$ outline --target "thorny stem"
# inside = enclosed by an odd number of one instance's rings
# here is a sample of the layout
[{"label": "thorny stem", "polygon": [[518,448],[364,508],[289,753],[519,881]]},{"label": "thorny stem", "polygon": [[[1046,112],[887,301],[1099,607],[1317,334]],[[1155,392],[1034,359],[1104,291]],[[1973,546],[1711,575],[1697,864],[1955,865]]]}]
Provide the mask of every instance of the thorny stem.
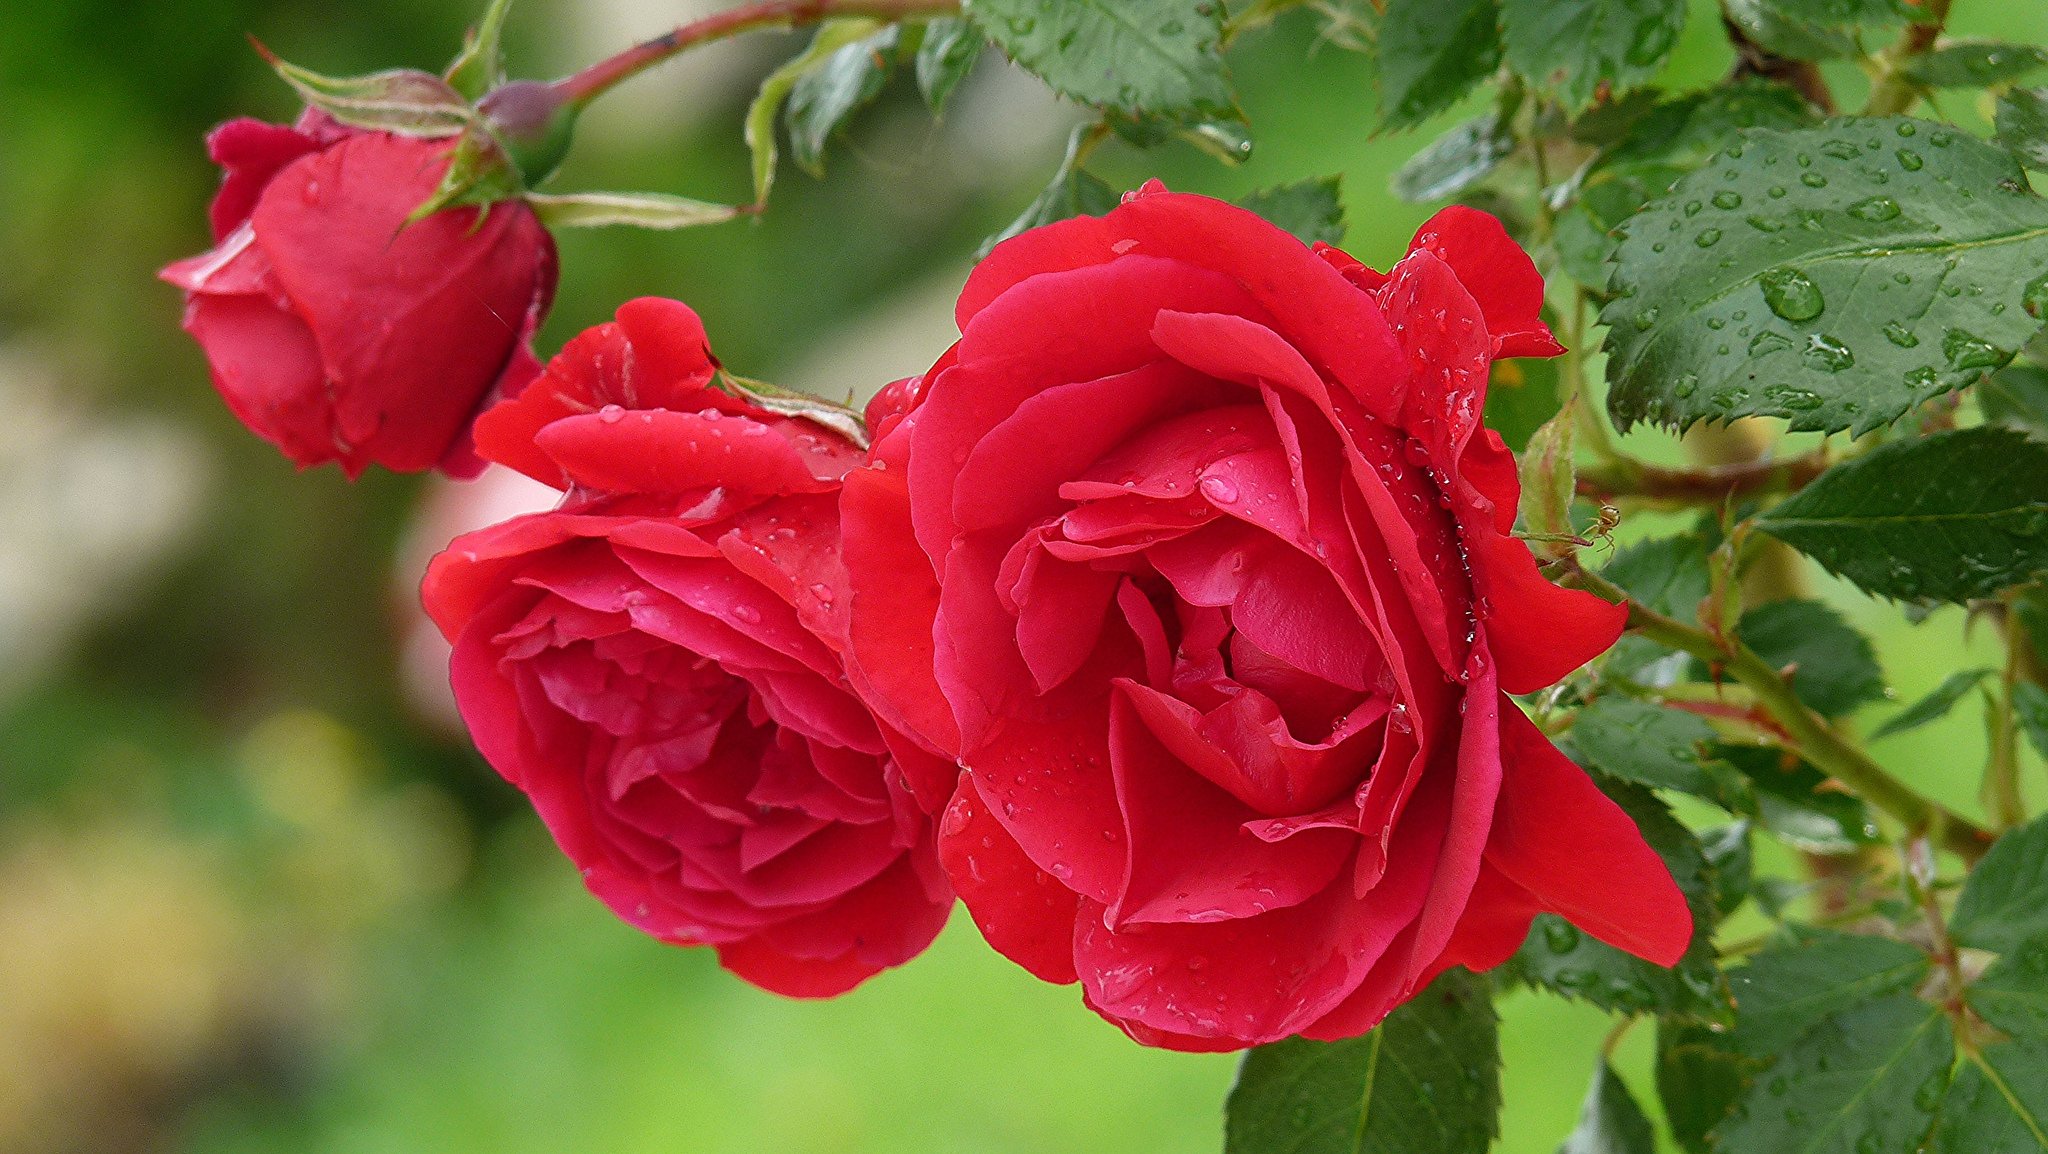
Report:
[{"label": "thorny stem", "polygon": [[1579,492],[1590,497],[1631,497],[1688,504],[1719,505],[1730,497],[1760,491],[1793,491],[1818,477],[1832,461],[1824,450],[1798,456],[1716,465],[1688,469],[1667,467],[1631,460],[1625,468],[1614,462],[1604,462],[1581,468],[1576,477]]},{"label": "thorny stem", "polygon": [[1718,638],[1629,600],[1623,589],[1570,561],[1561,580],[1613,601],[1627,601],[1629,628],[1654,641],[1700,658],[1747,687],[1790,738],[1790,748],[1910,829],[1974,864],[1988,849],[1993,837],[1978,825],[1919,794],[1891,774],[1798,699],[1787,679],[1732,635]]},{"label": "thorny stem", "polygon": [[1949,14],[1952,0],[1917,0],[1921,15],[1895,44],[1877,57],[1877,80],[1861,114],[1868,116],[1896,115],[1908,111],[1922,93],[1905,74],[1906,63],[1932,48],[1942,31]]},{"label": "thorny stem", "polygon": [[703,18],[636,45],[553,83],[552,88],[573,105],[583,105],[620,83],[696,45],[760,29],[794,27],[842,17],[866,17],[890,21],[950,14],[960,10],[959,0],[758,0]]},{"label": "thorny stem", "polygon": [[1776,55],[1756,44],[1739,25],[1724,13],[1722,19],[1724,30],[1738,57],[1731,78],[1755,76],[1784,83],[1796,91],[1811,104],[1832,115],[1836,110],[1832,94],[1816,65],[1809,61],[1792,60]]}]

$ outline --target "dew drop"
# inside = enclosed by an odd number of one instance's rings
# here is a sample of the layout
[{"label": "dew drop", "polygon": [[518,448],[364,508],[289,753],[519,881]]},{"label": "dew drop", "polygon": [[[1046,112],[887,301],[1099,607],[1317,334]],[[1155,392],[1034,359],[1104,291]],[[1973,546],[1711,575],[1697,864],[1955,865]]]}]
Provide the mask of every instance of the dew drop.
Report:
[{"label": "dew drop", "polygon": [[624,410],[621,406],[614,404],[607,404],[598,411],[598,419],[605,424],[616,424],[624,417]]},{"label": "dew drop", "polygon": [[1950,328],[1943,338],[1943,351],[1951,370],[1962,371],[1997,367],[2007,359],[2007,354],[1976,335],[1960,329]]},{"label": "dew drop", "polygon": [[1713,194],[1712,201],[1716,207],[1725,210],[1734,210],[1741,207],[1743,200],[1740,194],[1731,190],[1724,190]]},{"label": "dew drop", "polygon": [[[1815,368],[1828,372],[1839,372],[1853,366],[1855,358],[1851,350],[1839,340],[1826,334],[1810,334],[1804,356],[1806,363]],[[1819,398],[1807,393],[1810,403],[1796,404],[1789,400],[1781,402],[1788,408],[1807,409],[1818,407],[1821,402]],[[1785,389],[1788,394],[1800,394],[1805,390]]]},{"label": "dew drop", "polygon": [[1887,221],[1897,218],[1901,212],[1899,205],[1888,197],[1874,196],[1852,204],[1846,211],[1852,216],[1858,219],[1873,223]]},{"label": "dew drop", "polygon": [[1784,319],[1794,321],[1810,320],[1822,314],[1825,308],[1825,302],[1820,290],[1804,273],[1792,268],[1781,267],[1768,270],[1760,276],[1760,284],[1767,304],[1775,314]]},{"label": "dew drop", "polygon": [[1801,183],[1810,188],[1818,189],[1826,187],[1828,183],[1827,178],[1818,172],[1807,172],[1800,175]]},{"label": "dew drop", "polygon": [[1713,228],[1708,228],[1699,233],[1695,239],[1695,243],[1702,248],[1708,248],[1718,243],[1722,236],[1721,230]]},{"label": "dew drop", "polygon": [[1236,485],[1225,477],[1212,475],[1203,478],[1200,484],[1200,489],[1205,497],[1219,504],[1230,504],[1238,500],[1240,493]]},{"label": "dew drop", "polygon": [[1760,357],[1795,347],[1791,338],[1774,330],[1765,329],[1757,333],[1748,346],[1748,352],[1751,357]]}]

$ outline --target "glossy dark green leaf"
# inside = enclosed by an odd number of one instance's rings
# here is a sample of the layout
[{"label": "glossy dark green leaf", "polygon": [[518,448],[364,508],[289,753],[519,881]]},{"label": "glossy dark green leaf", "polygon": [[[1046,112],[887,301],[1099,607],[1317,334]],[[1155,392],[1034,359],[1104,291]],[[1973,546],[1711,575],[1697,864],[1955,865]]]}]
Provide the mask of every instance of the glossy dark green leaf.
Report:
[{"label": "glossy dark green leaf", "polygon": [[1949,925],[1954,938],[1967,945],[1995,951],[2016,950],[2030,939],[2048,937],[2048,815],[2002,835],[1970,873]]},{"label": "glossy dark green leaf", "polygon": [[1799,60],[1816,60],[1855,55],[1863,49],[1859,37],[1875,37],[1904,21],[1908,10],[1893,0],[1724,0],[1724,13],[1750,40],[1776,55]]},{"label": "glossy dark green leaf", "polygon": [[843,45],[798,77],[790,92],[784,112],[793,161],[812,174],[822,173],[824,148],[828,139],[854,111],[874,99],[886,83],[901,28],[890,24],[868,36]]},{"label": "glossy dark green leaf", "polygon": [[1308,245],[1318,242],[1337,244],[1343,240],[1345,225],[1340,176],[1330,175],[1260,190],[1238,199],[1236,203],[1291,233]]},{"label": "glossy dark green leaf", "polygon": [[2042,758],[2048,759],[2048,690],[2030,681],[2020,681],[2013,688],[2013,705],[2016,721]]},{"label": "glossy dark green leaf", "polygon": [[1688,622],[1696,620],[1698,605],[1709,593],[1708,544],[1702,533],[1688,532],[1666,537],[1649,539],[1624,547],[1600,570],[1603,577],[1626,590],[1636,601],[1663,614]]},{"label": "glossy dark green leaf", "polygon": [[1972,391],[1987,422],[2019,429],[2040,440],[2048,441],[2048,369],[2029,363],[2013,363],[1996,372]]},{"label": "glossy dark green leaf", "polygon": [[1527,445],[1532,435],[1559,411],[1557,368],[1553,360],[1518,358],[1494,361],[1491,369],[1483,423],[1500,434],[1510,449],[1519,454]]},{"label": "glossy dark green leaf", "polygon": [[1502,970],[1505,979],[1527,983],[1609,1010],[1630,1013],[1657,1013],[1674,1019],[1725,1022],[1733,1015],[1729,991],[1711,943],[1715,916],[1715,877],[1696,836],[1672,816],[1668,807],[1644,788],[1597,774],[1593,777],[1635,822],[1649,845],[1660,855],[1685,897],[1696,927],[1692,942],[1676,966],[1666,970],[1595,939],[1553,914],[1538,915],[1526,942]]},{"label": "glossy dark green leaf", "polygon": [[1628,1089],[1604,1059],[1596,1069],[1576,1127],[1558,1148],[1558,1154],[1657,1154],[1656,1136],[1651,1124]]},{"label": "glossy dark green leaf", "polygon": [[942,113],[954,89],[970,72],[982,53],[984,41],[980,32],[968,19],[942,18],[926,22],[914,63],[914,69],[920,93],[934,114]]},{"label": "glossy dark green leaf", "polygon": [[1905,66],[1905,74],[1917,84],[1938,88],[1992,87],[2016,80],[2048,67],[2048,50],[2033,44],[2015,44],[1990,41],[1950,41],[1931,51],[1910,59]]},{"label": "glossy dark green leaf", "polygon": [[1946,1017],[1935,1007],[1907,995],[1894,994],[1860,1003],[1822,1021],[1787,1048],[1769,1069],[1759,1074],[1732,1114],[1714,1133],[1720,1150],[1777,1154],[1869,1154],[1914,1151],[1932,1124],[1953,1063],[1954,1043]]},{"label": "glossy dark green leaf", "polygon": [[1786,673],[1795,692],[1804,703],[1825,716],[1838,716],[1885,696],[1885,682],[1869,641],[1829,606],[1811,600],[1786,600],[1766,604],[1747,611],[1737,624],[1736,636],[1772,667]]},{"label": "glossy dark green leaf", "polygon": [[1872,741],[1918,728],[1946,716],[1962,698],[1972,692],[1993,670],[1984,668],[1953,672],[1932,691],[1906,708],[1893,715],[1871,732]]},{"label": "glossy dark green leaf", "polygon": [[1378,58],[1382,128],[1406,128],[1452,106],[1496,68],[1500,58],[1497,0],[1387,0],[1378,30]]},{"label": "glossy dark green leaf", "polygon": [[1455,126],[1413,156],[1389,180],[1392,194],[1410,202],[1428,202],[1451,198],[1488,176],[1516,147],[1511,129],[1503,123],[1497,111],[1491,110]]},{"label": "glossy dark green leaf", "polygon": [[2017,1037],[2048,1041],[2048,935],[2042,935],[2022,943],[2002,956],[1967,988],[1967,1001],[1977,1013],[1998,1029]]},{"label": "glossy dark green leaf", "polygon": [[1927,952],[1895,940],[1801,926],[1786,940],[1773,945],[1727,974],[1737,1007],[1737,1026],[1728,1038],[1732,1047],[1757,1058],[1770,1058],[1785,1049],[1829,1016],[1878,996],[1913,991],[1927,976],[1933,965]]},{"label": "glossy dark green leaf", "polygon": [[1715,756],[1747,778],[1755,798],[1758,827],[1800,851],[1822,854],[1845,854],[1875,843],[1880,838],[1874,812],[1864,800],[1831,787],[1828,778],[1806,761],[1771,746],[1746,746],[1722,743],[1712,748]]},{"label": "glossy dark green leaf", "polygon": [[1710,1154],[1708,1134],[1725,1118],[1747,1088],[1759,1063],[1728,1047],[1726,1034],[1700,1025],[1677,1024],[1661,1020],[1657,1024],[1656,1086],[1672,1136],[1688,1154]]},{"label": "glossy dark green leaf", "polygon": [[1697,715],[1626,697],[1604,696],[1579,712],[1569,732],[1570,743],[1586,764],[1608,775],[1649,787],[1671,789],[1696,796],[1739,812],[1746,808],[1739,789],[1731,796],[1730,782],[1736,775],[1711,771],[1702,758],[1701,748],[1716,737],[1715,730]]},{"label": "glossy dark green leaf", "polygon": [[1609,412],[1623,429],[1645,420],[1677,426],[1758,414],[1786,418],[1794,429],[1864,431],[1888,424],[1922,401],[1973,383],[2000,366],[2041,326],[2033,314],[2048,303],[2048,202],[2032,193],[2010,153],[1943,125],[1903,118],[1852,118],[1805,130],[1752,132],[1627,222],[1607,308]]},{"label": "glossy dark green leaf", "polygon": [[2048,88],[2013,88],[1999,95],[1995,112],[1996,140],[2015,154],[2025,166],[2038,170],[2048,168]]},{"label": "glossy dark green leaf", "polygon": [[1502,35],[1508,65],[1533,85],[1557,92],[1571,109],[1587,106],[1604,87],[1618,92],[1654,76],[1675,45],[1686,16],[1686,0],[1501,0]]},{"label": "glossy dark green leaf", "polygon": [[1234,105],[1220,48],[1224,6],[1214,0],[970,0],[966,12],[1021,67],[1045,80],[1055,90],[1079,102],[1135,115],[1156,113],[1201,118],[1228,114]]},{"label": "glossy dark green leaf", "polygon": [[1487,981],[1455,968],[1395,1011],[1373,1031],[1361,1037],[1326,1043],[1294,1038],[1247,1052],[1226,1106],[1225,1154],[1483,1154],[1497,1133],[1500,1100],[1497,1025]]},{"label": "glossy dark green leaf", "polygon": [[1889,443],[1836,466],[1758,519],[1756,525],[1871,593],[1896,599],[1962,602],[2019,584],[2048,569],[2048,446],[2011,429],[1979,426]]},{"label": "glossy dark green leaf", "polygon": [[2048,1151],[2048,1040],[2029,1038],[1987,1046],[1979,1057],[1965,1062],[1949,1088],[1928,1150],[1930,1154],[2043,1154]]}]

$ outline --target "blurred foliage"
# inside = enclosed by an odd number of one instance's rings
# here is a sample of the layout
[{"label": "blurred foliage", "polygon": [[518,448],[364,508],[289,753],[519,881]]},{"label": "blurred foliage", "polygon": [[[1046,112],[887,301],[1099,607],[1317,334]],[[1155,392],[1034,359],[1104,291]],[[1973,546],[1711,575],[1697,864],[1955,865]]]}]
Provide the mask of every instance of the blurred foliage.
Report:
[{"label": "blurred foliage", "polygon": [[[1143,1051],[1085,1011],[1072,990],[1042,985],[987,951],[962,917],[927,957],[829,1005],[782,1002],[718,975],[709,952],[672,950],[634,935],[587,898],[518,798],[459,739],[409,707],[397,669],[412,594],[396,568],[424,483],[375,472],[351,487],[333,469],[301,473],[240,428],[214,395],[156,267],[204,246],[203,207],[216,179],[199,146],[207,127],[237,114],[287,120],[296,110],[243,34],[330,74],[443,63],[457,47],[470,7],[384,0],[24,0],[7,9],[0,59],[0,344],[28,346],[58,368],[66,404],[89,416],[152,416],[193,432],[213,479],[190,533],[0,712],[0,1151],[255,1150],[1215,1150],[1232,1058]],[[752,376],[786,372],[897,293],[960,279],[978,242],[1024,209],[1057,163],[1067,122],[1046,103],[1042,153],[1016,173],[962,151],[965,89],[936,128],[904,76],[858,117],[822,179],[787,171],[763,220],[677,233],[583,232],[562,237],[564,279],[543,352],[640,293],[681,296],[701,311],[723,360]],[[1374,136],[1366,58],[1317,42],[1313,23],[1281,22],[1233,51],[1233,79],[1258,147],[1233,169],[1184,144],[1140,154],[1112,141],[1090,167],[1117,188],[1159,175],[1171,186],[1229,196],[1342,171],[1353,252],[1383,266],[1429,210],[1391,198],[1388,177],[1426,141],[1477,109],[1468,100],[1410,136]],[[564,188],[645,188],[737,203],[750,187],[738,122],[759,68],[686,110],[590,134],[558,179]],[[1591,1052],[1610,1021],[1599,1009],[1520,991],[1503,999],[1504,1151],[1548,1151],[1573,1125],[1587,1072],[1554,1055]],[[1875,636],[1899,694],[1912,701],[1992,644],[1959,638],[1958,609],[1911,628],[1840,583],[1822,582],[1827,598]],[[1931,794],[1968,809],[1983,730],[1966,708],[1882,746],[1887,764]],[[576,0],[525,0],[507,29],[515,72],[542,76],[574,67]],[[1699,84],[1729,60],[1709,5],[1697,3],[1665,80]],[[1616,1052],[1615,1068],[1649,1106],[1653,1041],[1641,1030]],[[616,45],[682,15],[653,4]],[[1621,531],[1631,541],[1658,530],[1647,517]],[[1646,457],[1670,448],[1630,437]]]}]

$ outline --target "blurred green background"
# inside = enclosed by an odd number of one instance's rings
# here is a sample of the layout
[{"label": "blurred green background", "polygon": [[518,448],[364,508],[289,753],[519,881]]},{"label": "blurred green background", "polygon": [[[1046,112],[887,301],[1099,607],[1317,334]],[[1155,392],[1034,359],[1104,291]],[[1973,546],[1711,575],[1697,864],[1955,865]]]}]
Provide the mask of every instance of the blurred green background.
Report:
[{"label": "blurred green background", "polygon": [[[1233,1058],[1148,1052],[982,947],[963,915],[927,956],[827,1005],[784,1002],[721,974],[708,953],[663,947],[619,925],[586,895],[531,815],[452,728],[410,592],[426,553],[464,524],[532,498],[375,473],[350,486],[332,468],[302,473],[238,427],[215,397],[156,267],[206,246],[202,210],[215,181],[200,135],[234,114],[289,120],[296,107],[243,40],[252,33],[292,60],[332,74],[445,63],[473,12],[468,5],[374,0],[13,0],[0,20],[0,595],[0,1151],[1215,1151]],[[562,236],[563,285],[543,353],[634,294],[673,294],[702,311],[722,359],[741,372],[841,395],[919,371],[950,339],[950,304],[979,240],[1019,212],[1054,165],[1073,112],[991,57],[936,125],[900,82],[832,149],[822,181],[786,169],[764,220],[672,235],[609,231]],[[1373,137],[1367,63],[1294,21],[1248,39],[1232,56],[1258,151],[1237,170],[1176,146],[1141,155],[1110,144],[1095,168],[1125,187],[1157,174],[1177,188],[1224,194],[1335,171],[1346,176],[1353,252],[1383,267],[1428,210],[1387,196],[1386,175],[1429,136]],[[730,202],[747,195],[739,118],[753,83],[798,41],[768,36],[704,51],[626,88],[590,116],[558,188],[653,189]],[[1607,1017],[1546,996],[1506,998],[1505,1152],[1549,1151],[1569,1128]],[[705,0],[520,0],[509,32],[515,74],[553,76],[716,5]],[[1915,627],[1843,587],[1818,586],[1873,632],[1901,699],[1914,699],[1961,662],[1987,663],[1990,637],[1965,642],[1956,610]],[[1969,710],[1877,748],[1901,774],[1970,812],[1983,734]],[[1705,84],[1729,62],[1711,6],[1697,6],[1669,80]],[[1959,30],[2048,39],[2042,7],[1961,0]],[[1643,1030],[1621,1051],[1645,1101]],[[1668,438],[1630,438],[1645,455],[1670,456]]]}]

